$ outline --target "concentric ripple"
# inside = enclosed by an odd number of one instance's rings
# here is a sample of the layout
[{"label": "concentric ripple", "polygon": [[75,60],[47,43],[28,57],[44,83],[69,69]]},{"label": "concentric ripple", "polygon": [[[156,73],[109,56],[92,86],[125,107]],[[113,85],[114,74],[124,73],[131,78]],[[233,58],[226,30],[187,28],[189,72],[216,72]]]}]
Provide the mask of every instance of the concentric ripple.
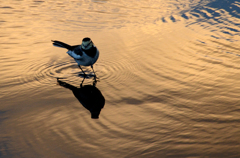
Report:
[{"label": "concentric ripple", "polygon": [[[3,1],[0,7],[0,15],[1,36],[0,73],[1,85],[0,97],[1,101],[0,110],[0,157],[69,157],[222,157],[239,157],[239,133],[240,110],[239,105],[240,83],[239,76],[240,72],[239,19],[240,3],[234,0],[168,0],[164,1],[158,0],[139,1],[131,0],[117,0],[52,1],[36,1],[26,0],[24,1]],[[102,110],[98,120],[91,119],[89,111],[85,109],[70,89],[57,85],[56,78],[60,78],[65,82],[79,88],[82,81],[81,71],[74,60],[66,54],[64,49],[53,47],[50,40],[55,39],[71,44],[80,44],[82,37],[90,37],[100,51],[99,60],[93,65],[99,81],[96,86],[105,98],[105,106]],[[85,78],[84,85],[94,84],[93,77]],[[86,73],[92,74],[91,67],[82,67]]]}]

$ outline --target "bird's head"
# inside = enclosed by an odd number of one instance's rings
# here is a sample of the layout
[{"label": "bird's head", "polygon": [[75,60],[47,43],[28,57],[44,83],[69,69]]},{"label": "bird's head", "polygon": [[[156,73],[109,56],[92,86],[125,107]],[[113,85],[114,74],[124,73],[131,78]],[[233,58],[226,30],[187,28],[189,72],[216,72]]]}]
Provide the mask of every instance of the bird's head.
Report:
[{"label": "bird's head", "polygon": [[87,37],[83,39],[82,42],[81,48],[84,50],[88,50],[93,47],[93,43],[91,39]]}]

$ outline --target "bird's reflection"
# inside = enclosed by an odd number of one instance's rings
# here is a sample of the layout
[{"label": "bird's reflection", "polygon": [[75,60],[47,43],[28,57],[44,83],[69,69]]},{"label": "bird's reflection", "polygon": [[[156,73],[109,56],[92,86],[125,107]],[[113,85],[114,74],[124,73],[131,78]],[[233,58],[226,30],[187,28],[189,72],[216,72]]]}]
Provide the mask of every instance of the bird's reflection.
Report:
[{"label": "bird's reflection", "polygon": [[105,99],[104,97],[98,88],[96,88],[96,84],[97,82],[98,81],[94,80],[92,85],[84,85],[83,87],[83,83],[85,79],[84,77],[83,80],[81,84],[80,83],[80,88],[76,87],[65,82],[61,81],[58,78],[57,81],[60,86],[61,86],[71,90],[72,91],[74,95],[85,108],[90,111],[92,120],[93,119],[98,119],[102,108],[104,107],[105,103]]}]

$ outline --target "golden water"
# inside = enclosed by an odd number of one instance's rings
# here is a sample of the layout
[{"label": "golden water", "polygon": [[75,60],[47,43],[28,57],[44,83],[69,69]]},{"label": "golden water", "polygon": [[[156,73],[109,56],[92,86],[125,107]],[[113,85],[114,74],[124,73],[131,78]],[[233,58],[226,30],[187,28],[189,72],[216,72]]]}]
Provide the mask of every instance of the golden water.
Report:
[{"label": "golden water", "polygon": [[[240,50],[240,2],[233,0],[148,0],[144,1],[122,0],[64,0],[60,1],[46,0],[13,0],[5,1],[1,0],[0,7],[0,131],[0,157],[20,157],[24,158],[41,157],[55,157],[59,158],[74,157],[154,157],[168,158],[191,157],[240,157],[240,103],[239,99],[240,89]],[[74,61],[66,54],[66,50],[51,46],[51,40],[59,40],[73,45],[80,44],[83,37],[90,37],[100,51],[100,56],[94,67],[100,81],[96,86],[102,93],[106,101],[98,120],[91,119],[90,113],[80,104],[71,91],[57,85],[56,77],[62,77],[64,81],[79,88],[83,78],[79,77],[80,70]],[[84,80],[84,85],[92,84],[93,78]],[[91,70],[85,67],[85,71]]]}]

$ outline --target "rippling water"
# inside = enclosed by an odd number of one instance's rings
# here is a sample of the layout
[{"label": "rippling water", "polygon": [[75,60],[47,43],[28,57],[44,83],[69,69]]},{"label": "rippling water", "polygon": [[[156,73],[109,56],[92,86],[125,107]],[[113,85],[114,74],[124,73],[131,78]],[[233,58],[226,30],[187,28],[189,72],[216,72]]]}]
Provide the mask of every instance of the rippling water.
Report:
[{"label": "rippling water", "polygon": [[[10,0],[0,2],[0,103],[0,157],[109,157],[225,157],[240,157],[240,103],[239,99],[240,89],[239,73],[240,69],[240,2],[233,0],[148,0],[144,1],[122,0],[65,0],[59,1],[47,0]],[[94,67],[100,81],[96,85],[97,89],[101,92],[105,99],[105,105],[98,120],[92,119],[90,114],[73,95],[72,91],[58,85],[56,78],[63,78],[60,80],[79,88],[83,78],[79,76],[80,70],[74,61],[66,54],[66,50],[51,46],[51,40],[59,40],[73,45],[80,44],[83,37],[91,37],[100,52],[100,57]],[[82,85],[93,85],[93,78],[86,78]],[[91,72],[87,66],[84,71]]]}]

